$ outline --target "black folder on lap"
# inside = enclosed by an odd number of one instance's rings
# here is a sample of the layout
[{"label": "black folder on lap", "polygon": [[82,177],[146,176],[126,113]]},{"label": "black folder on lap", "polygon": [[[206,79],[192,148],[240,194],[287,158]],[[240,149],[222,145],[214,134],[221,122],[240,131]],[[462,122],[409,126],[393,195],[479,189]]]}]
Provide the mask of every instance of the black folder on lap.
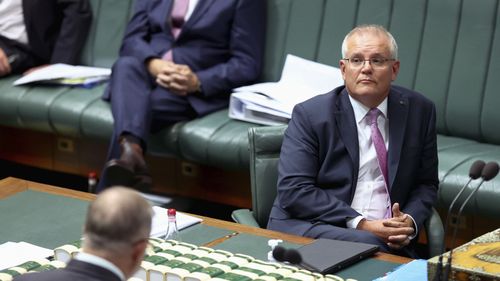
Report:
[{"label": "black folder on lap", "polygon": [[326,239],[320,238],[309,244],[302,246],[298,250],[302,257],[303,264],[305,268],[319,272],[323,274],[328,274],[336,272],[363,259],[372,255],[379,250],[378,246],[370,244],[345,241]]}]

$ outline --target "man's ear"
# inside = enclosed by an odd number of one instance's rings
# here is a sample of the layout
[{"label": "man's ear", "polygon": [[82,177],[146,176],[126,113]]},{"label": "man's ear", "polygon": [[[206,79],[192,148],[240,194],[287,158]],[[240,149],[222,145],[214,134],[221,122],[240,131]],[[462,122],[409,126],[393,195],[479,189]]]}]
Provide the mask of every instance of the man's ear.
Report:
[{"label": "man's ear", "polygon": [[137,265],[139,265],[143,259],[145,252],[146,249],[148,245],[148,239],[144,239],[143,241],[139,242],[134,245],[133,250],[132,257],[134,261]]},{"label": "man's ear", "polygon": [[344,81],[345,79],[345,75],[346,65],[346,61],[342,59],[340,60],[339,61],[339,68],[340,68],[343,79]]},{"label": "man's ear", "polygon": [[394,62],[392,66],[392,81],[396,80],[397,76],[399,72],[400,66],[400,61],[398,60]]}]

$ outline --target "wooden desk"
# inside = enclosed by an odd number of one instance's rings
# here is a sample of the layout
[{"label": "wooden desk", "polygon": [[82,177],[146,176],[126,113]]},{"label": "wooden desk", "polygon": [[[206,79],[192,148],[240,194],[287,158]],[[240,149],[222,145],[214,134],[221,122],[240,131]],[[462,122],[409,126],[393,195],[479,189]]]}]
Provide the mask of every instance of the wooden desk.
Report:
[{"label": "wooden desk", "polygon": [[[0,181],[0,199],[28,190],[30,190],[68,197],[76,199],[90,201],[94,199],[96,195],[78,191],[42,184],[20,179],[10,177]],[[257,228],[226,221],[216,219],[197,215],[193,215],[203,219],[202,224],[230,230],[236,233],[245,233],[265,237],[284,240],[292,243],[301,244],[305,244],[310,243],[314,239],[292,235],[265,229]],[[376,259],[396,263],[406,263],[412,260],[411,259],[380,252],[373,257]],[[229,236],[224,236],[203,245],[206,246],[211,247],[231,238],[230,234]]]}]

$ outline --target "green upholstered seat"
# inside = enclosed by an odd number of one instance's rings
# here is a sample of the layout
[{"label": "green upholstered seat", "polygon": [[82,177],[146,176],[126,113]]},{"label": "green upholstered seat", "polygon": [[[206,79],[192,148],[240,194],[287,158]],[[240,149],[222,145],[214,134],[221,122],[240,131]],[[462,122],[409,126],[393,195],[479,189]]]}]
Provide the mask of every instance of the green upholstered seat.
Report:
[{"label": "green upholstered seat", "polygon": [[[252,128],[248,130],[248,135],[250,146],[250,168],[252,199],[252,210],[245,209],[241,209],[233,211],[232,216],[233,220],[239,223],[252,226],[265,228],[269,217],[269,214],[277,192],[278,167],[279,157],[283,136],[286,126],[268,127]],[[443,225],[439,215],[434,208],[432,214],[425,222],[425,231],[428,238],[428,242],[427,249],[430,256],[435,256],[439,254],[442,248],[444,235]]]}]

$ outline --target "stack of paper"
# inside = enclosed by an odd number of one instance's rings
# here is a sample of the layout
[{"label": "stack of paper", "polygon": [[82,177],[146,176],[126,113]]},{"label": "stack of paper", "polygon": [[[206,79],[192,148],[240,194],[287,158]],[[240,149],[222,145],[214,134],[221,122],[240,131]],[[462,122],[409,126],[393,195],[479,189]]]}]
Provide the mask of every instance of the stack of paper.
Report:
[{"label": "stack of paper", "polygon": [[83,66],[76,66],[65,64],[54,64],[36,70],[16,80],[13,84],[17,86],[36,82],[62,85],[77,86],[90,86],[100,82],[108,80],[112,71],[107,68],[103,68]]},{"label": "stack of paper", "polygon": [[339,86],[344,84],[340,69],[330,66],[311,61],[289,54],[286,59],[280,80],[277,82],[272,82],[262,83],[236,88],[230,98],[229,113],[229,117],[240,120],[261,124],[270,125],[287,123],[291,116],[294,105],[320,94],[326,93]]},{"label": "stack of paper", "polygon": [[[167,231],[168,221],[168,209],[162,208],[157,206],[153,206],[154,214],[152,222],[152,226],[151,230],[150,237],[160,237],[165,235]],[[176,220],[178,229],[181,230],[190,226],[198,223],[202,221],[202,219],[189,215],[180,212],[176,212]]]}]

